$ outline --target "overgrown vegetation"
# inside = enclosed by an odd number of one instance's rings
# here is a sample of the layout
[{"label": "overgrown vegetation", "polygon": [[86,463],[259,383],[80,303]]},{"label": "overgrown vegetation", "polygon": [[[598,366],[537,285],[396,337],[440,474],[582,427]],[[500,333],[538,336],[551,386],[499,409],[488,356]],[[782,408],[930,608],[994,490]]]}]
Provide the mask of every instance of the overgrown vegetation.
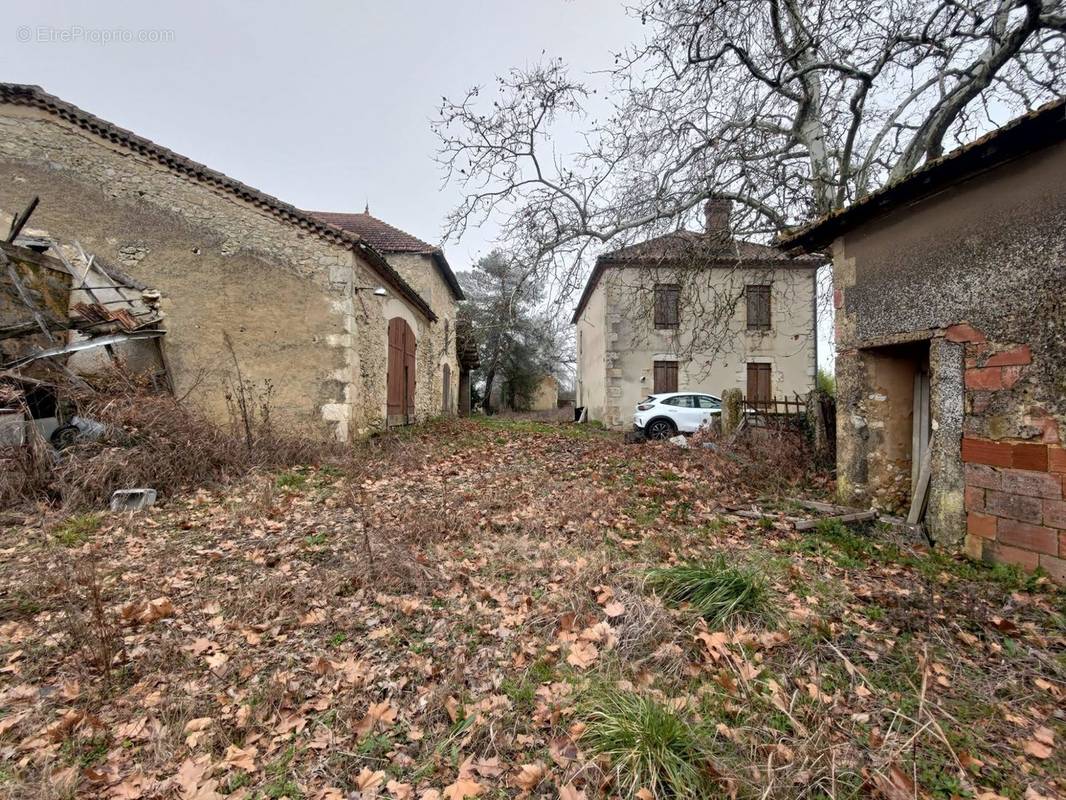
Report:
[{"label": "overgrown vegetation", "polygon": [[107,431],[99,440],[80,442],[57,453],[38,437],[32,437],[28,446],[7,448],[0,455],[0,504],[7,508],[41,502],[74,510],[106,507],[113,490],[144,486],[154,488],[163,496],[172,496],[186,489],[231,481],[255,471],[299,464],[314,464],[343,453],[339,445],[330,442],[324,431],[304,431],[282,427],[272,420],[269,394],[233,388],[240,401],[232,404],[229,424],[216,424],[173,396],[153,390],[147,381],[117,370],[94,378],[92,385],[70,384],[62,389],[84,417],[103,423]]}]

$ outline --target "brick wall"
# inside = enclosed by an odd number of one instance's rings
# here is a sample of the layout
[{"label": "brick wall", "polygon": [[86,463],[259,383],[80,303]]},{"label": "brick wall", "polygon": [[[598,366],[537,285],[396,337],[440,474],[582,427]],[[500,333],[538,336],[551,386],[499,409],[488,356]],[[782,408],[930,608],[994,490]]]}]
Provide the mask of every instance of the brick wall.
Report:
[{"label": "brick wall", "polygon": [[965,472],[965,507],[967,514],[966,550],[972,557],[1015,564],[1031,571],[1041,566],[1055,581],[1066,584],[1066,448],[1061,444],[1057,421],[1032,402],[1033,352],[1027,344],[989,342],[980,331],[968,325],[954,325],[945,332],[949,340],[966,344],[965,395],[965,425],[961,451]]}]

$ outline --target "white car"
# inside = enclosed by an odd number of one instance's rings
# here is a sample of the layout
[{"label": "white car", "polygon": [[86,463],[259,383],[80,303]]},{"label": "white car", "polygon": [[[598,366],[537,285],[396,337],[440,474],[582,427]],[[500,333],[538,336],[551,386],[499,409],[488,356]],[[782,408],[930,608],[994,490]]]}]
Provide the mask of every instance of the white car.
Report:
[{"label": "white car", "polygon": [[665,439],[680,433],[694,433],[702,426],[707,424],[721,415],[721,401],[719,397],[704,393],[688,392],[676,392],[650,395],[638,404],[634,416],[634,426],[639,431],[643,431],[648,439]]}]

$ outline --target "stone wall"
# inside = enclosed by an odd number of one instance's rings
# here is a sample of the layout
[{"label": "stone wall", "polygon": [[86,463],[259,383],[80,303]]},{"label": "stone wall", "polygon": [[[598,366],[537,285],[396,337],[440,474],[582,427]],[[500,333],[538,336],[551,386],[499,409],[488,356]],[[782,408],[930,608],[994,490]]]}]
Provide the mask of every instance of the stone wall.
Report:
[{"label": "stone wall", "polygon": [[[892,211],[837,240],[833,245],[837,312],[838,490],[842,503],[904,507],[909,500],[908,451],[888,457],[887,439],[910,436],[911,416],[890,411],[886,386],[871,365],[891,354],[924,347],[931,379],[932,475],[926,525],[938,543],[965,548],[972,556],[1045,569],[1059,580],[1066,579],[1062,531],[1063,461],[1060,431],[1066,429],[1066,197],[1066,146],[1057,144],[971,178],[922,201]],[[898,406],[906,407],[907,398],[895,397]],[[886,435],[886,420],[897,427]]]},{"label": "stone wall", "polygon": [[436,416],[442,413],[444,365],[448,366],[451,414],[457,413],[459,372],[455,334],[458,304],[451,290],[441,275],[430,255],[419,253],[385,253],[388,262],[430,305],[439,318],[427,326],[424,335],[419,335],[416,351],[417,382],[416,387],[416,414],[420,417]]},{"label": "stone wall", "polygon": [[[816,373],[815,298],[815,268],[769,267],[703,269],[695,277],[690,270],[630,267],[606,269],[589,302],[590,308],[599,295],[604,305],[603,360],[604,389],[597,397],[581,373],[586,396],[581,402],[600,415],[592,417],[615,429],[630,427],[636,404],[653,391],[655,361],[678,361],[678,390],[704,391],[718,396],[727,388],[747,389],[747,364],[751,362],[771,364],[771,392],[778,397],[807,394],[814,386]],[[681,320],[678,329],[657,330],[653,322],[654,285],[673,282],[682,285]],[[747,330],[744,288],[748,284],[771,285],[771,330],[765,331]]]},{"label": "stone wall", "polygon": [[385,299],[357,287],[379,287],[383,279],[347,245],[323,239],[222,188],[172,170],[145,155],[99,137],[41,110],[0,104],[0,208],[9,213],[24,206],[33,194],[42,197],[31,223],[60,239],[73,240],[162,292],[167,331],[165,347],[175,389],[215,417],[224,420],[235,369],[223,338],[228,335],[245,376],[260,391],[269,391],[275,415],[308,428],[326,428],[341,439],[380,425],[385,415],[388,315],[407,315],[420,338],[429,334],[429,324],[420,312],[390,290]]}]

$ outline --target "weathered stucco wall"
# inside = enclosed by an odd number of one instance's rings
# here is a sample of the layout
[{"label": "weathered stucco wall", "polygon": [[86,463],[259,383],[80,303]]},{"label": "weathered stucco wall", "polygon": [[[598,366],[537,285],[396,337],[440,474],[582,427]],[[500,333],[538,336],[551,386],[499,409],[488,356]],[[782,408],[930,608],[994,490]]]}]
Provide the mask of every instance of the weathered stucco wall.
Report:
[{"label": "weathered stucco wall", "polygon": [[[691,271],[633,268],[607,268],[596,288],[585,313],[590,315],[593,300],[604,298],[606,378],[602,392],[584,383],[585,401],[602,422],[613,428],[630,427],[636,404],[653,391],[655,361],[678,361],[678,390],[704,391],[717,395],[729,388],[747,389],[747,363],[772,364],[771,392],[778,397],[805,394],[813,388],[816,371],[816,347],[814,318],[815,268],[757,268],[700,270],[701,283],[693,280]],[[675,330],[656,330],[654,324],[653,308],[655,283],[682,283],[680,326]],[[744,287],[752,285],[771,285],[771,330],[765,331],[747,330]],[[716,326],[716,333],[701,333],[695,342],[710,341],[718,347],[714,352],[694,344],[693,329]],[[726,315],[718,322],[709,321],[716,314]],[[723,298],[731,299],[723,308]]]},{"label": "weathered stucco wall", "polygon": [[550,411],[555,410],[558,406],[559,384],[556,378],[550,375],[546,375],[541,379],[531,400],[531,411]]},{"label": "weathered stucco wall", "polygon": [[419,253],[385,253],[386,260],[430,305],[438,317],[437,321],[426,326],[425,335],[419,335],[416,356],[417,381],[416,390],[416,413],[421,417],[443,414],[443,378],[446,364],[449,372],[450,414],[457,414],[458,380],[459,373],[455,337],[455,329],[458,307],[456,299],[435,265],[432,256]]},{"label": "weathered stucco wall", "polygon": [[[972,555],[1006,560],[1066,577],[1066,543],[1062,481],[1066,466],[1059,432],[1066,429],[1066,176],[1066,146],[1060,144],[1003,165],[850,232],[833,245],[837,308],[839,488],[845,502],[878,501],[870,487],[885,475],[875,464],[882,441],[870,425],[878,393],[864,364],[872,348],[907,341],[925,341],[930,351],[933,477],[927,526],[939,541],[965,545]],[[993,512],[986,506],[988,492],[997,493]],[[1027,499],[1001,503],[1001,495]]]},{"label": "weathered stucco wall", "polygon": [[603,421],[607,398],[606,378],[607,374],[606,355],[606,346],[608,334],[606,327],[605,294],[602,283],[597,286],[578,319],[576,329],[577,363],[576,390],[576,405],[587,409],[588,419]]},{"label": "weathered stucco wall", "polygon": [[275,415],[307,426],[328,428],[341,439],[377,425],[384,419],[388,313],[400,308],[411,317],[420,339],[427,334],[428,322],[404,300],[390,296],[384,300],[352,287],[381,285],[381,279],[353,251],[283,221],[220,188],[178,174],[151,159],[72,126],[43,111],[0,105],[0,209],[19,210],[35,193],[42,199],[31,223],[59,238],[74,240],[162,292],[167,321],[166,351],[178,395],[185,395],[217,418],[226,418],[226,393],[233,378],[232,362],[224,344],[224,333],[229,335],[246,378],[262,391],[270,384]]}]

